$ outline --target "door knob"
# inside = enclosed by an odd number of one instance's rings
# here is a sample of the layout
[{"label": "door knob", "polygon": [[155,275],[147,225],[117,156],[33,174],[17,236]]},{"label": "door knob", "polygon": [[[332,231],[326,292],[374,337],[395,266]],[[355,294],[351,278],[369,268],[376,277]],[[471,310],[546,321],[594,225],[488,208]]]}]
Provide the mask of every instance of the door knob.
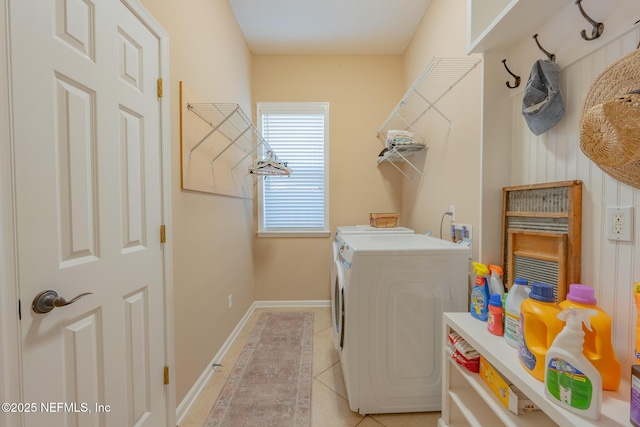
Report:
[{"label": "door knob", "polygon": [[68,301],[64,298],[59,296],[54,290],[46,290],[39,293],[34,299],[32,303],[32,309],[35,313],[39,313],[41,314],[50,312],[56,307],[62,307],[73,303],[84,296],[92,294],[91,292],[83,293]]}]

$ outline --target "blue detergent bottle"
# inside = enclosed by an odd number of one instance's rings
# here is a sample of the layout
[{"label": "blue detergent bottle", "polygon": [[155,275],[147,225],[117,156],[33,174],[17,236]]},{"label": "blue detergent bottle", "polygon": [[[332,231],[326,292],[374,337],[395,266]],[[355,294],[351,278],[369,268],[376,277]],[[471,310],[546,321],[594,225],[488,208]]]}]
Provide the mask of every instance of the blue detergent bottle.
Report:
[{"label": "blue detergent bottle", "polygon": [[475,282],[470,295],[470,312],[472,316],[482,321],[487,321],[488,317],[489,287],[486,277],[489,271],[486,265],[476,262],[472,262],[473,267],[476,274]]}]

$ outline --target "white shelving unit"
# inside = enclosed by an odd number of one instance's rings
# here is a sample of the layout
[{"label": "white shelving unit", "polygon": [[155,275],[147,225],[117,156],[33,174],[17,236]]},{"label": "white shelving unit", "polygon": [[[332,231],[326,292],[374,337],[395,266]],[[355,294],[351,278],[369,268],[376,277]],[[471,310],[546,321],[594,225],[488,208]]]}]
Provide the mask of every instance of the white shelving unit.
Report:
[{"label": "white shelving unit", "polygon": [[597,421],[587,419],[564,409],[547,399],[544,393],[544,385],[528,373],[520,364],[516,350],[508,345],[502,337],[494,336],[487,331],[486,323],[473,318],[469,313],[445,313],[443,320],[445,345],[449,333],[453,330],[459,334],[471,345],[492,365],[538,406],[542,410],[519,415],[513,414],[506,409],[479,375],[468,371],[449,358],[445,353],[443,357],[443,396],[442,417],[439,421],[439,427],[485,426],[536,427],[561,425],[566,427],[599,426],[630,426],[629,383],[622,382],[617,392],[603,391],[602,414]]},{"label": "white shelving unit", "polygon": [[437,107],[438,102],[458,83],[482,61],[480,57],[467,57],[465,58],[433,58],[410,87],[400,101],[377,131],[376,136],[385,144],[387,130],[405,130],[415,133],[416,144],[393,147],[378,158],[377,163],[388,161],[409,179],[411,178],[393,162],[406,162],[422,177],[422,172],[406,159],[417,152],[427,150],[425,138],[420,131],[418,124],[422,117],[428,112],[432,110],[438,114],[452,126],[451,120]]},{"label": "white shelving unit", "polygon": [[467,47],[468,53],[479,53],[493,49],[502,49],[508,47],[515,40],[522,40],[533,35],[539,27],[545,23],[549,18],[573,1],[569,0],[468,0],[470,15],[467,36]]}]

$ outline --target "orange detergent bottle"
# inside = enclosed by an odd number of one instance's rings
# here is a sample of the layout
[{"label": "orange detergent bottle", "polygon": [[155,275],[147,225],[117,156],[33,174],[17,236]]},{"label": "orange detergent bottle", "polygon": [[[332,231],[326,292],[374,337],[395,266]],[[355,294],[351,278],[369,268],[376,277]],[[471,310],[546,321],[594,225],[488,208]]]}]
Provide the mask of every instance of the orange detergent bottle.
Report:
[{"label": "orange detergent bottle", "polygon": [[602,378],[602,389],[614,391],[618,390],[621,378],[621,365],[617,358],[613,348],[611,333],[612,321],[610,316],[597,305],[597,301],[594,295],[594,289],[588,286],[580,284],[571,284],[567,295],[567,299],[559,304],[562,309],[577,308],[587,308],[596,310],[597,315],[590,317],[591,331],[583,325],[584,337],[583,354],[594,366],[599,372]]},{"label": "orange detergent bottle", "polygon": [[554,290],[551,285],[538,282],[532,282],[529,297],[522,301],[520,309],[521,313],[521,327],[518,348],[518,356],[521,364],[530,374],[540,381],[544,381],[545,365],[545,357],[554,340],[564,327],[564,322],[559,319],[558,314],[562,311],[555,301]]}]

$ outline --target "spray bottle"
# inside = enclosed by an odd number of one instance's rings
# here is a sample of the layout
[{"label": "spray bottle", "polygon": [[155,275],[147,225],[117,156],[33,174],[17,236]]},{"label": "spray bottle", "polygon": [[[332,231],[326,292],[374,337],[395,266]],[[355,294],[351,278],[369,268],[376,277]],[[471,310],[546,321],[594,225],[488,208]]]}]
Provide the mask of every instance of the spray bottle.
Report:
[{"label": "spray bottle", "polygon": [[486,276],[489,269],[483,264],[476,262],[472,262],[476,276],[475,283],[472,289],[470,297],[470,311],[472,316],[483,321],[487,321],[488,317],[489,288]]},{"label": "spray bottle", "polygon": [[570,284],[568,293],[565,300],[559,303],[560,309],[578,308],[594,310],[598,313],[590,318],[591,330],[582,329],[585,333],[583,348],[583,353],[599,372],[602,378],[603,390],[617,391],[621,380],[621,365],[616,356],[612,341],[612,318],[597,305],[594,288],[580,284]]},{"label": "spray bottle", "polygon": [[499,294],[501,298],[503,297],[505,292],[503,283],[502,278],[503,274],[503,270],[499,265],[489,264],[488,268],[490,269],[489,288],[490,294]]},{"label": "spray bottle", "polygon": [[582,323],[591,331],[590,317],[598,314],[596,310],[571,308],[561,311],[557,318],[566,322],[565,327],[554,340],[545,357],[545,394],[551,401],[565,408],[582,416],[595,420],[599,418],[601,412],[602,394],[601,374],[582,353],[585,333],[582,329]]}]

